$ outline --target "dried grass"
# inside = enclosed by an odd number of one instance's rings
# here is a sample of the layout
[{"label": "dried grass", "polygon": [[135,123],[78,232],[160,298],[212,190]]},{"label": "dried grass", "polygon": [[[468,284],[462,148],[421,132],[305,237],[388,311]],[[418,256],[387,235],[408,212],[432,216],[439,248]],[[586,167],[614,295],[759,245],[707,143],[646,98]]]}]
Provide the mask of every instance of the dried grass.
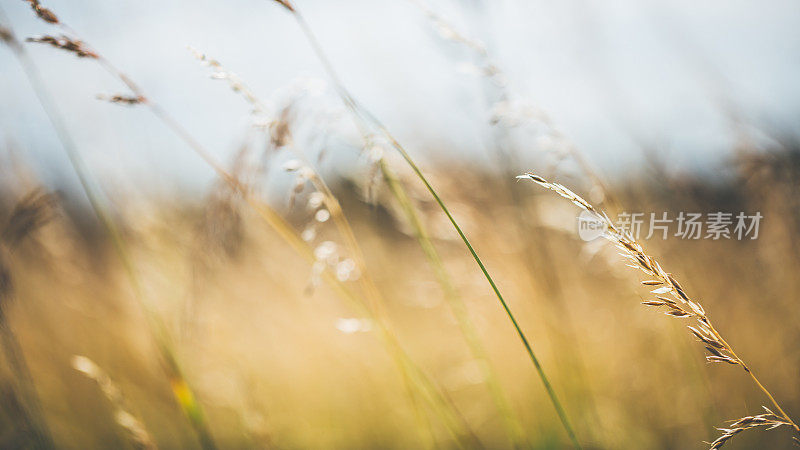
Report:
[{"label": "dried grass", "polygon": [[[628,259],[628,266],[640,270],[653,279],[641,281],[642,285],[655,288],[650,292],[655,295],[655,299],[643,302],[643,305],[665,309],[664,314],[679,318],[690,318],[696,320],[696,327],[688,326],[692,334],[702,343],[709,354],[705,359],[711,363],[725,363],[742,367],[780,413],[779,419],[783,422],[777,425],[787,424],[792,426],[800,434],[800,428],[779,405],[772,395],[761,383],[742,359],[738,356],[713,325],[702,306],[688,295],[671,273],[666,272],[655,258],[647,254],[642,247],[627,230],[618,228],[608,216],[568,188],[558,183],[550,182],[532,172],[516,177],[520,179],[528,179],[545,188],[550,190],[567,199],[581,209],[591,214],[594,219],[604,224],[605,228],[603,237],[617,246],[621,255]],[[735,423],[747,424],[724,435],[712,448],[718,448],[735,434],[753,426],[752,424],[768,418],[745,418]]]}]

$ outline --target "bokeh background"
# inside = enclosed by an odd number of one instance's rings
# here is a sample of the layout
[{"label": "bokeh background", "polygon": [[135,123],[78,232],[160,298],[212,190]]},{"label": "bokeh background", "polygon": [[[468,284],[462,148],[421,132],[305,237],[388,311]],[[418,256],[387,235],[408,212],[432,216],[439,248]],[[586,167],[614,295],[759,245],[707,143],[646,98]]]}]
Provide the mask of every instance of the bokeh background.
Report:
[{"label": "bokeh background", "polygon": [[[247,198],[228,184],[144,105],[123,106],[96,98],[130,92],[93,61],[35,43],[24,44],[74,141],[109,222],[98,219],[12,46],[0,45],[0,221],[3,225],[0,284],[4,354],[0,371],[0,447],[37,448],[43,429],[57,448],[195,448],[204,443],[181,410],[182,379],[192,388],[214,441],[221,448],[331,448],[508,447],[565,448],[570,444],[519,339],[475,262],[419,180],[375,129],[365,139],[292,15],[272,0],[99,2],[54,0],[44,4],[143,88],[248,189]],[[707,309],[720,331],[792,416],[800,416],[800,357],[797,303],[800,239],[798,118],[800,114],[800,6],[790,1],[747,2],[625,1],[606,2],[446,1],[308,1],[296,2],[344,84],[405,145],[463,228],[522,324],[585,448],[704,448],[726,421],[759,412],[767,400],[738,366],[709,365],[683,322],[640,305],[650,295],[612,246],[578,240],[573,205],[513,176],[530,169],[567,185],[613,214],[620,212],[760,212],[764,217],[757,240],[648,240],[644,245]],[[389,166],[429,235],[457,292],[448,291],[416,238],[419,233],[379,168]],[[24,1],[1,0],[0,26],[11,27],[18,38],[65,32],[39,20]],[[746,431],[729,442],[730,448],[792,448],[791,432]],[[413,392],[382,323],[438,396],[433,402]],[[508,433],[490,381],[494,373],[523,437]],[[274,210],[310,253],[310,263],[262,213]],[[488,358],[475,358],[459,323],[467,318]],[[238,79],[267,106],[263,111],[229,88]],[[208,70],[187,46],[218,60],[226,70]],[[349,300],[341,285],[368,301]],[[452,308],[453,297],[464,304],[464,316]]]}]

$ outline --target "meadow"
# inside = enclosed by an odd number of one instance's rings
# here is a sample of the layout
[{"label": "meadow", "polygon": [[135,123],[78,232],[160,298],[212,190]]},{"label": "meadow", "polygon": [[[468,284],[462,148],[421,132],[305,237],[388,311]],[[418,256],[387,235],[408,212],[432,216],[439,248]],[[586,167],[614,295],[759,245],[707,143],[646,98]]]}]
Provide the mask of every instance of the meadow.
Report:
[{"label": "meadow", "polygon": [[[330,82],[329,95],[339,103],[335,123],[346,123],[347,137],[318,114],[305,85],[294,86],[289,96],[263,99],[225,65],[193,48],[201,76],[211,74],[208,89],[230,89],[251,112],[252,126],[228,160],[218,161],[191,132],[191,120],[175,116],[42,3],[28,0],[30,11],[56,30],[24,41],[0,15],[2,39],[23,66],[58,136],[79,184],[59,192],[41,180],[20,149],[8,144],[0,159],[0,326],[3,350],[0,373],[0,448],[719,448],[793,448],[800,405],[797,290],[800,265],[800,141],[790,133],[768,133],[767,145],[743,137],[714,173],[670,171],[670,161],[651,151],[648,166],[627,177],[609,178],[600,173],[541,110],[512,109],[500,69],[480,42],[461,34],[431,10],[424,11],[447,40],[473,51],[498,102],[489,122],[495,137],[495,164],[415,158],[441,149],[407,149],[341,82],[319,39],[292,2],[269,2],[303,30]],[[199,193],[131,191],[102,186],[84,161],[26,46],[43,45],[74,54],[76,64],[95,64],[120,80],[120,94],[101,98],[103,107],[144,109],[165,124],[218,178]],[[681,239],[672,228],[667,239],[633,237],[610,220],[602,239],[580,240],[575,223],[581,209],[602,221],[623,212],[712,214],[719,211],[763,215],[756,239]],[[332,151],[348,154],[351,167],[332,169],[326,164]],[[542,155],[536,168],[521,166],[519,151]]]}]

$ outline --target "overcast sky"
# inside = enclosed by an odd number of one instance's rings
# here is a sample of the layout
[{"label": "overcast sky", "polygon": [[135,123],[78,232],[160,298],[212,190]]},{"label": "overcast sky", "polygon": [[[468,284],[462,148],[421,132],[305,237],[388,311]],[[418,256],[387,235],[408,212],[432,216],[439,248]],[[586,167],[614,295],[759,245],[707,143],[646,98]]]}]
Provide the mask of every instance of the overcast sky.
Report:
[{"label": "overcast sky", "polygon": [[[486,44],[507,76],[511,91],[548,112],[561,129],[596,164],[610,171],[642,164],[641,144],[655,146],[678,167],[709,167],[726,156],[733,140],[730,128],[719,99],[731,102],[751,122],[797,131],[800,108],[800,5],[794,0],[741,1],[635,0],[589,1],[453,0],[428,2],[431,7]],[[222,159],[234,152],[247,125],[248,107],[194,60],[185,48],[189,44],[215,57],[265,98],[300,75],[324,78],[324,73],[292,18],[270,0],[144,0],[130,1],[46,0],[46,5],[138,82]],[[462,70],[470,54],[441,39],[419,8],[405,0],[296,0],[346,83],[360,101],[372,108],[416,155],[476,159],[486,158],[487,114],[481,79]],[[96,94],[126,92],[114,79],[94,65],[50,48],[27,44],[89,165],[101,180],[143,176],[156,185],[196,186],[213,178],[207,167],[145,110],[106,104],[95,99]],[[71,176],[55,136],[15,58],[7,48],[0,48],[0,141],[14,142],[45,177],[58,181]],[[0,0],[19,37],[59,32],[36,19],[21,0]]]}]

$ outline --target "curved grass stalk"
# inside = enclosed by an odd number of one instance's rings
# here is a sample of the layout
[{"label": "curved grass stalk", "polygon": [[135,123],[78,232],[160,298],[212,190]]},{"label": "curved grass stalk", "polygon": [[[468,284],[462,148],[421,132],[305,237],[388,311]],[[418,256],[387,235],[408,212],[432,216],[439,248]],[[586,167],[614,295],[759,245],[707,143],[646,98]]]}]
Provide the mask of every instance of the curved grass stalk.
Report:
[{"label": "curved grass stalk", "polygon": [[449,275],[439,254],[434,245],[411,200],[400,182],[385,162],[381,161],[380,166],[384,179],[393,195],[400,205],[413,229],[416,238],[423,252],[433,269],[438,282],[442,288],[446,299],[456,319],[468,345],[473,355],[476,359],[485,363],[486,384],[501,415],[507,433],[513,444],[517,447],[528,446],[522,427],[507,401],[506,395],[498,377],[489,359],[488,354],[481,340],[477,330],[469,315],[465,305]]},{"label": "curved grass stalk", "polygon": [[[493,400],[503,419],[503,423],[507,433],[515,447],[527,446],[522,428],[507,400],[504,391],[488,357],[487,353],[481,341],[476,328],[469,317],[466,307],[448,273],[438,252],[435,248],[422,221],[402,184],[382,158],[379,162],[379,169],[393,196],[399,203],[403,212],[414,231],[414,235],[422,250],[424,255],[434,270],[435,277],[442,288],[447,302],[456,319],[469,348],[475,358],[485,364],[485,370],[486,382]],[[345,105],[352,114],[365,142],[368,140],[367,126],[360,115],[346,100]]]},{"label": "curved grass stalk", "polygon": [[[351,226],[338,200],[323,178],[312,168],[310,163],[298,152],[292,152],[300,159],[302,164],[313,172],[307,178],[319,193],[323,195],[325,205],[332,217],[339,233],[343,237],[361,275],[359,279],[363,291],[367,296],[371,310],[370,315],[374,317],[390,336],[394,336],[384,306],[385,300],[369,274],[365,258]],[[253,107],[256,112],[267,113],[268,109],[265,105],[245,82],[234,74],[225,70],[219,62],[190,47],[196,58],[213,67],[220,79],[226,79],[233,90],[243,96]],[[447,411],[450,407],[444,397],[439,394],[438,398],[437,410],[442,417],[447,417],[451,414]],[[413,391],[409,389],[409,398],[416,404]],[[295,245],[305,246],[305,242],[300,242]],[[469,426],[463,422],[463,427],[468,430]],[[418,420],[422,422],[421,415],[418,413]],[[275,226],[282,226],[276,222]],[[337,276],[336,281],[341,283]],[[314,263],[313,259],[308,262]]]},{"label": "curved grass stalk", "polygon": [[510,308],[500,292],[496,284],[482,261],[468,239],[447,207],[413,160],[407,152],[382,124],[375,123],[383,133],[385,138],[390,141],[395,148],[409,165],[417,176],[424,184],[436,202],[445,214],[478,265],[484,276],[487,280],[523,344],[539,376],[563,426],[574,446],[580,449],[580,445],[567,417],[566,413],[530,344]]},{"label": "curved grass stalk", "polygon": [[[465,305],[445,268],[442,260],[434,246],[424,225],[402,184],[382,158],[379,162],[379,169],[393,196],[397,200],[414,231],[414,235],[427,259],[434,270],[435,276],[456,319],[468,345],[474,357],[485,364],[485,374],[490,393],[502,417],[506,431],[515,447],[527,446],[521,425],[511,409],[499,380],[493,368],[475,327],[468,315]],[[341,212],[341,207],[333,194],[321,178],[317,177],[321,183],[317,188],[329,198],[333,200],[329,206],[332,215],[337,222],[340,232],[349,240],[351,249],[363,262],[363,257],[347,220]],[[358,112],[345,102],[353,116],[364,141],[368,141],[368,127]],[[363,270],[366,274],[366,267],[362,261]]]},{"label": "curved grass stalk", "polygon": [[711,322],[702,306],[688,295],[674,277],[663,269],[656,259],[646,253],[642,247],[630,233],[614,224],[603,211],[597,209],[591,204],[568,188],[560,184],[550,182],[531,172],[518,176],[519,179],[529,179],[539,185],[569,200],[578,207],[591,215],[605,227],[603,237],[614,243],[629,261],[631,267],[637,268],[654,279],[642,281],[643,285],[654,288],[652,292],[657,298],[643,303],[648,306],[666,309],[665,315],[681,318],[694,318],[697,322],[696,327],[688,326],[692,334],[702,343],[710,354],[706,359],[709,363],[724,363],[741,366],[780,414],[775,415],[768,409],[769,414],[774,415],[785,425],[791,426],[796,432],[800,433],[800,426],[783,410],[774,397],[759,380],[748,366],[735,352],[731,346],[721,335]]},{"label": "curved grass stalk", "polygon": [[303,17],[292,4],[284,0],[277,1],[292,14],[301,29],[324,67],[346,105],[377,128],[383,136],[400,154],[429,192],[446,216],[478,265],[512,324],[523,344],[540,378],[562,424],[573,446],[580,448],[578,440],[563,408],[538,359],[534,353],[532,347],[494,281],[480,258],[443,201],[411,157],[404,148],[378,119],[356,101],[345,87],[338,77],[315,35]]},{"label": "curved grass stalk", "polygon": [[[438,281],[466,339],[468,346],[476,359],[485,363],[486,380],[492,397],[502,417],[510,438],[515,446],[523,446],[524,439],[521,427],[513,414],[497,377],[493,369],[474,326],[466,313],[466,307],[458,294],[415,209],[403,187],[386,163],[381,159],[378,165],[394,196],[414,229],[414,233],[435,273]],[[338,201],[320,175],[315,172],[307,178],[324,197],[326,205],[332,216],[340,233],[345,240],[360,272],[366,275],[360,280],[365,292],[369,293],[371,299],[380,299],[373,306],[376,312],[381,313],[380,306],[383,302],[380,293],[369,276],[364,257],[350,225]],[[228,71],[217,61],[190,47],[195,57],[215,70],[215,78],[226,80],[232,89],[243,97],[259,113],[267,113],[268,109],[248,85],[236,75]],[[348,108],[353,115],[355,124],[366,144],[370,139],[368,126],[360,115]],[[307,168],[313,166],[298,153],[294,152]]]},{"label": "curved grass stalk", "polygon": [[[579,334],[564,300],[560,276],[552,264],[552,251],[547,240],[539,238],[534,229],[539,220],[539,213],[527,206],[514,182],[519,156],[508,144],[510,136],[500,113],[493,112],[494,108],[515,98],[502,69],[485,44],[463,32],[431,8],[422,0],[408,0],[420,9],[443,39],[461,47],[475,58],[484,97],[490,113],[495,115],[490,122],[491,137],[489,146],[499,168],[507,195],[514,205],[512,217],[517,229],[520,243],[518,253],[531,270],[526,271],[527,277],[534,288],[540,287],[544,297],[549,300],[549,305],[556,310],[558,321],[547,320],[545,327],[549,334],[558,336],[566,341],[564,345],[570,345]],[[522,115],[521,121],[530,121],[531,125],[538,123],[545,126],[549,135],[564,146],[564,157],[570,156],[594,187],[602,196],[604,205],[617,205],[616,200],[595,169],[592,168],[575,145],[557,129],[549,115],[543,109]],[[593,393],[592,381],[587,372],[585,358],[577,348],[570,357],[558,360],[554,371],[561,376],[568,373],[575,378],[577,391],[572,394],[574,399],[578,393],[583,403],[585,416],[590,416],[596,423],[601,421]],[[595,428],[589,425],[587,432],[593,433]]]}]

